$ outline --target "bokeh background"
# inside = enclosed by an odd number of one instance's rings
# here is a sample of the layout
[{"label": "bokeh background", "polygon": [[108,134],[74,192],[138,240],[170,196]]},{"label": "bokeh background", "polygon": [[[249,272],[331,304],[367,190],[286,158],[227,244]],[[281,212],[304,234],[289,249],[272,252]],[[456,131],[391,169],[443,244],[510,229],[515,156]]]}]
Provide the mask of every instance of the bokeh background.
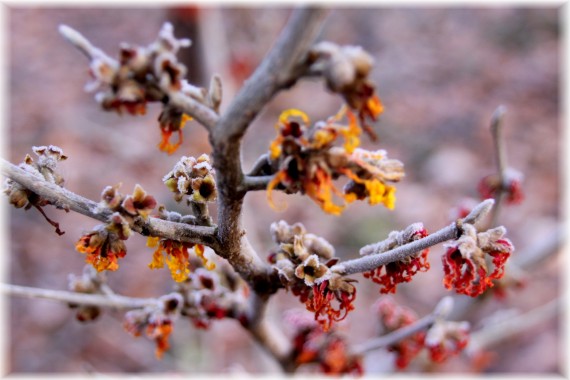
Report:
[{"label": "bokeh background", "polygon": [[[477,198],[477,182],[496,170],[488,121],[498,105],[507,107],[504,129],[509,165],[525,174],[523,204],[504,207],[499,217],[519,253],[532,254],[532,246],[551,239],[561,222],[561,116],[560,105],[561,17],[559,8],[493,6],[461,8],[337,8],[331,13],[320,38],[343,44],[361,45],[376,58],[372,75],[386,110],[374,127],[380,138],[375,144],[363,137],[363,147],[388,150],[389,156],[405,162],[406,178],[397,186],[396,210],[353,203],[341,217],[326,215],[307,198],[275,194],[276,202],[287,202],[286,212],[271,210],[263,192],[248,194],[245,205],[245,222],[249,236],[262,257],[273,249],[268,228],[273,221],[303,222],[309,231],[329,239],[342,259],[356,257],[361,246],[383,239],[389,231],[420,221],[432,232],[450,223],[450,210],[466,198]],[[58,24],[69,24],[111,55],[116,55],[120,41],[145,45],[154,40],[163,22],[173,21],[176,36],[193,38],[193,46],[182,53],[192,83],[206,87],[212,73],[220,73],[224,82],[223,111],[241,84],[271,46],[290,14],[290,8],[194,8],[11,7],[7,9],[8,75],[8,127],[4,130],[9,161],[20,163],[33,146],[53,144],[61,147],[70,158],[60,165],[69,190],[97,201],[104,186],[122,183],[122,193],[129,193],[137,182],[170,209],[186,212],[183,205],[177,205],[161,180],[178,159],[157,151],[159,105],[151,105],[146,116],[132,117],[103,112],[83,87],[88,80],[87,60],[57,33]],[[9,298],[6,368],[13,374],[128,372],[169,373],[272,372],[277,368],[234,320],[215,322],[209,331],[196,330],[184,320],[176,323],[171,349],[160,362],[154,357],[154,344],[144,338],[134,339],[121,328],[121,314],[108,310],[94,323],[80,324],[66,305],[52,301]],[[9,262],[7,283],[66,290],[68,273],[80,274],[85,259],[73,249],[77,238],[98,223],[84,216],[45,208],[49,216],[59,222],[66,235],[59,237],[36,211],[8,210]],[[512,373],[559,373],[561,362],[561,326],[558,318],[549,317],[490,348],[494,359],[482,367],[463,355],[437,367],[418,360],[409,371]],[[306,111],[314,122],[336,113],[342,101],[328,92],[321,81],[305,81],[276,97],[256,119],[244,141],[243,160],[247,169],[265,151],[274,135],[273,125],[282,110],[294,107]],[[552,254],[526,271],[526,287],[508,291],[505,299],[491,298],[477,305],[464,317],[478,330],[488,321],[531,310],[560,296],[561,254]],[[108,282],[117,293],[150,298],[169,292],[173,284],[167,271],[148,271],[152,252],[139,235],[128,240],[128,253],[118,272],[108,274]],[[441,245],[430,253],[431,270],[398,287],[397,301],[423,315],[430,312],[441,297],[450,293],[442,287]],[[378,325],[371,307],[379,297],[378,286],[357,275],[359,282],[357,308],[340,327],[353,343],[378,333]],[[177,153],[197,156],[210,150],[205,132],[198,124],[185,127],[185,142]],[[282,292],[271,302],[269,315],[290,332],[282,317],[287,309],[305,309],[292,295]],[[382,351],[369,356],[365,362],[370,374],[388,370],[391,356]]]}]

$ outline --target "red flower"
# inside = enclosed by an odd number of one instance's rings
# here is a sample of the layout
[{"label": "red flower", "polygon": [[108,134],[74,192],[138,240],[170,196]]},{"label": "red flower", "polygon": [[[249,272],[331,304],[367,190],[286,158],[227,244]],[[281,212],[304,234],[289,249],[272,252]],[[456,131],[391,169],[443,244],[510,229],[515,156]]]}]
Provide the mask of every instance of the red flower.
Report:
[{"label": "red flower", "polygon": [[[504,267],[514,248],[511,242],[507,239],[502,238],[505,232],[504,228],[500,227],[478,234],[472,225],[463,225],[463,234],[459,239],[447,245],[447,252],[442,256],[444,275],[443,285],[448,289],[455,288],[457,293],[463,294],[475,297],[483,293],[486,289],[494,286],[493,281],[502,278],[504,274]],[[494,268],[490,274],[486,262],[486,255],[490,255]]]},{"label": "red flower", "polygon": [[459,353],[467,346],[469,337],[469,322],[464,322],[439,321],[432,326],[427,333],[425,340],[425,346],[429,351],[431,360],[437,363],[443,362],[450,357]]},{"label": "red flower", "polygon": [[310,320],[304,320],[298,317],[293,317],[291,321],[298,330],[293,338],[293,351],[292,355],[296,365],[315,363],[319,364],[320,370],[327,374],[338,375],[350,373],[360,375],[363,373],[362,362],[362,358],[351,353],[344,337],[333,330],[326,332],[317,324]]},{"label": "red flower", "polygon": [[[384,294],[389,293],[395,293],[397,284],[405,282],[410,282],[415,274],[419,272],[426,272],[431,267],[428,261],[429,247],[416,254],[399,261],[388,263],[368,272],[364,272],[363,276],[381,285],[380,292]],[[414,241],[422,238],[428,236],[428,234],[421,224],[413,224],[401,232],[392,232],[386,241],[381,242],[373,252],[377,254],[393,249],[400,245]]]},{"label": "red flower", "polygon": [[523,201],[524,197],[522,190],[522,174],[511,169],[506,171],[505,176],[505,183],[502,184],[499,176],[495,174],[486,176],[482,178],[478,186],[479,193],[483,199],[494,198],[502,191],[506,196],[505,200],[509,204],[519,204]]},{"label": "red flower", "polygon": [[[397,305],[391,297],[384,297],[378,304],[377,308],[381,323],[385,330],[386,334],[414,323],[419,318],[411,309]],[[422,331],[414,334],[390,346],[388,350],[397,354],[395,365],[400,369],[405,369],[411,361],[415,358],[423,348],[425,339],[426,333]]]}]

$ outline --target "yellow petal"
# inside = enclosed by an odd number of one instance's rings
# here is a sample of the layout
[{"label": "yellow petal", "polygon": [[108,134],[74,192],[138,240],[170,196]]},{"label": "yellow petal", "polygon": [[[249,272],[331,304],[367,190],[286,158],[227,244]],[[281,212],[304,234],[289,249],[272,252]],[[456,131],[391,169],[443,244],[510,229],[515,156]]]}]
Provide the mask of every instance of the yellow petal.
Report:
[{"label": "yellow petal", "polygon": [[146,246],[149,247],[153,248],[158,246],[158,243],[160,239],[159,237],[148,236],[147,239]]},{"label": "yellow petal", "polygon": [[287,177],[285,172],[283,171],[279,171],[270,182],[267,187],[267,199],[270,206],[272,208],[277,211],[284,211],[287,205],[283,204],[279,207],[276,206],[273,201],[271,196],[273,189],[281,183],[281,180],[286,178]]},{"label": "yellow petal", "polygon": [[[306,113],[297,109],[289,109],[282,112],[279,117],[279,124],[283,124],[287,123],[290,117],[298,117],[302,119],[304,123],[308,125],[310,121],[309,118]],[[280,125],[275,126],[278,128],[279,126]]]}]

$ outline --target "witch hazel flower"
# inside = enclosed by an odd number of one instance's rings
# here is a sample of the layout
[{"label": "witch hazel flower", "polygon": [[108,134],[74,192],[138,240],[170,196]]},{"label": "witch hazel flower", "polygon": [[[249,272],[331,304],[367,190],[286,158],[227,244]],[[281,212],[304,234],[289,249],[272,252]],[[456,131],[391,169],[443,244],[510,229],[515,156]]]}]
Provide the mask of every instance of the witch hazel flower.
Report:
[{"label": "witch hazel flower", "polygon": [[184,298],[184,306],[182,310],[182,314],[190,319],[195,328],[208,329],[213,321],[225,318],[234,318],[244,322],[243,315],[245,315],[244,307],[248,293],[248,288],[244,283],[237,279],[229,287],[225,271],[209,271],[204,268],[198,268],[190,274],[187,280],[176,285],[177,290]]},{"label": "witch hazel flower", "polygon": [[157,304],[148,306],[142,309],[135,309],[126,313],[123,320],[123,328],[129,333],[135,337],[144,335],[155,342],[156,346],[155,353],[157,359],[161,359],[164,353],[170,348],[169,337],[173,330],[173,323],[180,315],[184,302],[182,296],[177,293],[173,293],[160,297]]},{"label": "witch hazel flower", "polygon": [[428,349],[431,360],[437,363],[441,363],[445,361],[450,357],[455,355],[462,351],[467,346],[469,339],[470,324],[464,321],[460,322],[441,320],[437,320],[427,332],[425,338],[425,347]]},{"label": "witch hazel flower", "polygon": [[483,177],[479,183],[478,189],[482,199],[495,198],[498,194],[503,193],[505,194],[505,199],[508,204],[520,204],[524,198],[524,194],[522,190],[522,183],[524,178],[522,173],[511,168],[507,168],[504,173],[504,182],[502,183],[499,175],[494,174]]},{"label": "witch hazel flower", "polygon": [[362,357],[351,352],[346,337],[334,329],[326,332],[313,320],[306,318],[302,315],[288,313],[285,317],[286,321],[295,331],[292,341],[293,345],[292,355],[295,365],[301,365],[315,363],[323,373],[332,375],[351,374],[362,375],[363,371],[362,362]]},{"label": "witch hazel flower", "polygon": [[350,108],[356,112],[363,127],[373,140],[376,138],[374,131],[367,125],[367,119],[375,121],[385,108],[376,94],[375,87],[369,78],[374,62],[372,56],[359,46],[339,46],[326,40],[315,45],[309,53],[308,59],[311,64],[311,70],[322,74],[326,81],[327,86],[331,91],[341,94]]},{"label": "witch hazel flower", "polygon": [[92,231],[86,233],[80,238],[75,247],[77,251],[86,255],[86,263],[90,264],[99,272],[106,271],[116,271],[119,267],[118,260],[126,256],[126,246],[123,240],[127,240],[131,233],[130,227],[125,219],[118,213],[114,213],[111,217],[109,223],[96,226]]},{"label": "witch hazel flower", "polygon": [[[397,304],[393,298],[387,296],[380,299],[375,308],[381,324],[384,335],[412,324],[418,320],[417,314],[409,308]],[[388,351],[392,352],[396,354],[395,364],[398,369],[405,369],[409,364],[423,349],[426,335],[425,331],[420,331],[408,337],[403,339],[396,343],[388,347]]]},{"label": "witch hazel flower", "polygon": [[144,219],[147,219],[150,212],[156,207],[157,203],[154,196],[147,194],[145,190],[138,184],[135,185],[132,195],[123,196],[119,191],[121,184],[118,184],[113,186],[108,186],[104,188],[101,194],[101,200],[99,204],[100,208],[108,208],[120,214],[128,219],[129,218],[140,217]]},{"label": "witch hazel flower", "polygon": [[213,167],[211,165],[209,155],[203,154],[197,158],[184,156],[177,162],[172,170],[162,178],[164,183],[174,194],[174,198],[179,203],[185,195],[188,197],[188,202],[194,202],[203,203],[215,201],[217,193]]},{"label": "witch hazel flower", "polygon": [[[431,267],[428,261],[429,247],[423,250],[401,260],[382,265],[370,271],[363,273],[363,276],[381,285],[380,293],[395,293],[397,285],[404,282],[410,282],[413,276],[419,272],[426,272]],[[422,223],[414,223],[402,231],[393,231],[389,234],[388,238],[383,241],[363,247],[360,251],[361,255],[381,254],[397,247],[428,236],[427,230],[424,228]]]},{"label": "witch hazel flower", "polygon": [[313,312],[316,320],[325,331],[329,330],[333,323],[343,320],[354,307],[353,302],[356,297],[356,288],[352,284],[355,280],[343,277],[330,269],[339,261],[334,256],[334,247],[323,238],[307,232],[304,226],[299,223],[290,225],[283,221],[271,224],[271,234],[274,241],[279,247],[277,251],[269,255],[268,259],[277,273],[283,285],[288,289],[304,303],[308,311]]},{"label": "witch hazel flower", "polygon": [[[142,115],[146,113],[148,103],[159,102],[165,104],[158,120],[162,138],[158,145],[159,149],[169,154],[174,153],[183,141],[182,130],[191,117],[178,108],[167,103],[171,92],[187,96],[217,112],[221,101],[221,81],[218,76],[214,76],[209,90],[191,85],[184,78],[188,69],[178,60],[177,55],[181,48],[189,47],[192,42],[188,39],[179,39],[174,36],[172,23],[164,23],[155,41],[147,46],[141,46],[121,43],[118,58],[112,58],[100,49],[94,46],[82,35],[68,26],[62,25],[59,29],[61,34],[89,58],[89,70],[92,80],[84,88],[89,92],[96,92],[95,99],[105,111],[114,111],[120,114],[125,112],[134,115]],[[178,140],[175,144],[169,141],[174,132],[178,134]]]},{"label": "witch hazel flower", "polygon": [[[514,246],[509,239],[505,238],[506,229],[502,226],[479,233],[472,224],[463,224],[461,228],[462,234],[458,239],[445,245],[447,251],[442,257],[444,273],[444,286],[448,289],[454,288],[457,293],[475,297],[480,295],[488,289],[494,286],[493,281],[503,277],[506,262],[514,250]],[[488,260],[494,266],[492,272],[488,267]]]},{"label": "witch hazel flower", "polygon": [[[274,188],[281,186],[289,192],[301,192],[305,194],[321,207],[324,212],[338,215],[344,210],[346,203],[368,198],[370,205],[383,204],[390,209],[394,209],[395,199],[395,188],[387,182],[397,182],[404,176],[403,165],[399,160],[388,159],[385,151],[370,152],[359,149],[361,129],[356,117],[344,106],[336,115],[324,121],[318,122],[309,128],[309,117],[303,112],[295,109],[287,110],[282,113],[276,126],[279,134],[269,147],[269,157],[279,169],[267,187],[268,202],[274,207],[271,197]],[[335,186],[334,181],[343,174],[351,180],[343,192]],[[334,146],[335,141],[341,136],[345,139],[343,147]],[[338,123],[343,115],[347,115],[348,127]]]}]

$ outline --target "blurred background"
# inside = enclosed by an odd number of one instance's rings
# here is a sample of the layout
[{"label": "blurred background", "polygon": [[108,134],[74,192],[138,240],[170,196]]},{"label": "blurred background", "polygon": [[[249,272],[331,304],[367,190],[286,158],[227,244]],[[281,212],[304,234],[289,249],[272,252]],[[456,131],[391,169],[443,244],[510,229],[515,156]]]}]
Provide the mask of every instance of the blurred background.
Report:
[{"label": "blurred background", "polygon": [[[388,156],[405,162],[406,178],[397,185],[396,210],[355,202],[339,217],[325,214],[308,198],[273,193],[277,204],[287,202],[287,210],[278,213],[268,206],[264,192],[247,194],[244,219],[250,239],[263,257],[273,249],[268,226],[281,218],[290,223],[301,221],[309,231],[329,239],[340,258],[355,258],[361,246],[384,239],[389,232],[420,220],[431,233],[450,223],[450,211],[466,198],[478,198],[477,185],[482,176],[496,172],[489,123],[493,111],[500,105],[507,107],[504,130],[509,165],[523,173],[525,199],[521,205],[503,207],[499,219],[517,249],[514,256],[533,253],[537,243],[551,241],[561,222],[561,212],[560,9],[495,6],[491,8],[337,8],[330,14],[320,39],[362,46],[376,58],[372,77],[386,110],[374,126],[380,141],[373,143],[363,136],[363,148],[388,150]],[[185,144],[171,157],[157,150],[159,105],[151,105],[146,115],[134,117],[103,112],[83,86],[89,79],[86,59],[58,34],[57,26],[64,23],[78,30],[97,46],[115,57],[121,42],[146,45],[153,41],[165,20],[174,23],[176,37],[191,37],[194,45],[182,52],[191,83],[206,87],[213,72],[221,75],[224,85],[223,109],[271,46],[290,14],[290,8],[195,8],[58,8],[13,6],[7,9],[8,95],[9,124],[4,133],[9,161],[19,164],[34,146],[56,144],[70,158],[60,165],[67,189],[98,202],[102,188],[122,182],[121,192],[129,195],[137,182],[169,209],[187,213],[183,204],[177,205],[161,180],[182,155],[198,156],[210,150],[204,129],[194,123],[184,128]],[[54,301],[9,298],[7,368],[13,374],[116,372],[182,373],[269,372],[278,368],[234,320],[215,321],[209,331],[195,330],[187,320],[180,320],[171,339],[172,348],[161,361],[154,358],[154,343],[144,338],[133,338],[121,328],[121,313],[107,311],[94,323],[81,324],[67,306]],[[66,289],[68,273],[81,274],[85,257],[73,249],[78,237],[99,223],[84,216],[47,207],[46,212],[66,233],[59,238],[36,210],[8,210],[9,256],[8,283],[52,289]],[[487,373],[559,373],[561,364],[561,328],[559,318],[546,317],[521,332],[486,349],[494,356],[484,366],[463,355],[437,366],[418,360],[408,371]],[[327,92],[322,81],[303,81],[289,91],[279,94],[256,119],[244,141],[243,159],[246,171],[267,148],[275,132],[273,126],[282,109],[302,108],[314,122],[334,114],[342,104],[339,97]],[[503,300],[490,296],[463,316],[478,330],[486,321],[532,310],[560,296],[560,256],[554,248],[551,255],[531,266],[525,274],[525,287],[508,290]],[[169,292],[173,284],[167,270],[150,272],[147,266],[153,253],[140,235],[128,240],[128,253],[117,272],[108,274],[109,285],[118,293],[136,297],[155,297]],[[418,274],[411,283],[399,285],[395,300],[423,315],[429,313],[441,297],[450,294],[442,285],[441,255],[444,249],[439,245],[430,252],[431,271]],[[378,286],[361,276],[353,276],[359,280],[356,309],[340,327],[351,342],[360,342],[379,331],[372,305],[380,297]],[[270,303],[269,315],[290,335],[290,328],[283,320],[284,310],[304,308],[293,295],[281,291]],[[392,357],[383,350],[366,357],[366,369],[372,374],[385,371]]]}]

